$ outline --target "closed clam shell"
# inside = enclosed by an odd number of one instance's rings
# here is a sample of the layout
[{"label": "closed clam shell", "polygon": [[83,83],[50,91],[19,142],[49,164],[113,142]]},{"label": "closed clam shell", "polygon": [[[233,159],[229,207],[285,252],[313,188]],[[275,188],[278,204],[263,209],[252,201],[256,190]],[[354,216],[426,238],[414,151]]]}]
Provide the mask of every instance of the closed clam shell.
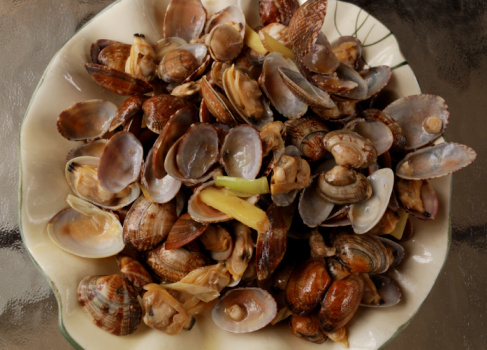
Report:
[{"label": "closed clam shell", "polygon": [[162,204],[151,202],[141,195],[133,204],[130,208],[124,221],[123,230],[124,241],[140,251],[145,251],[153,248],[166,238],[177,219],[176,212],[176,204],[172,201]]},{"label": "closed clam shell", "polygon": [[257,129],[249,125],[238,125],[230,130],[226,136],[221,149],[221,162],[228,176],[239,177],[249,179],[255,179],[259,173],[262,163],[263,152],[262,147],[262,143]]},{"label": "closed clam shell", "polygon": [[47,226],[47,231],[52,241],[60,248],[72,254],[87,258],[101,258],[115,255],[124,248],[124,243],[122,237],[122,227],[118,218],[113,214],[107,211],[103,210],[88,202],[72,195],[68,195],[67,200],[70,207],[62,210],[53,217],[49,222]]},{"label": "closed clam shell", "polygon": [[98,170],[98,178],[101,185],[108,191],[112,193],[120,192],[136,180],[139,176],[143,158],[143,147],[139,140],[130,132],[122,131],[111,137],[104,149],[99,161]]},{"label": "closed clam shell", "polygon": [[350,210],[348,216],[351,222],[354,232],[359,233],[364,233],[370,230],[377,224],[384,214],[387,208],[394,185],[394,174],[392,170],[388,168],[383,168],[371,174],[367,178],[372,187],[372,193],[371,197],[364,201],[350,206]]},{"label": "closed clam shell", "polygon": [[149,267],[160,277],[165,281],[174,282],[178,281],[195,269],[204,266],[208,264],[208,259],[203,253],[199,252],[190,251],[183,248],[177,248],[169,250],[165,249],[164,243],[146,253],[146,261]]},{"label": "closed clam shell", "polygon": [[323,330],[326,332],[333,332],[346,325],[356,312],[361,302],[364,290],[364,284],[363,280],[359,275],[351,274],[351,275],[341,280],[334,281],[329,288],[324,298],[319,312],[319,316]]},{"label": "closed clam shell", "polygon": [[85,312],[97,326],[115,335],[125,335],[133,333],[137,328],[141,321],[142,317],[142,309],[137,297],[138,294],[132,286],[121,275],[116,274],[107,276],[87,276],[80,281],[77,291],[78,300]]},{"label": "closed clam shell", "polygon": [[286,132],[286,140],[287,144],[292,144],[298,148],[302,156],[312,161],[313,161],[323,158],[327,152],[324,146],[323,140],[325,135],[328,131],[328,128],[322,119],[314,116],[307,117],[303,117],[298,119],[290,119],[285,122]]},{"label": "closed clam shell", "polygon": [[127,44],[115,42],[103,48],[102,48],[98,55],[98,63],[120,71],[124,71],[126,62],[130,54],[131,45]]},{"label": "closed clam shell", "polygon": [[215,118],[218,122],[226,125],[233,126],[237,125],[237,121],[231,109],[233,109],[225,95],[218,91],[210,84],[204,75],[201,80],[201,92],[203,96],[205,103],[209,111]]},{"label": "closed clam shell", "polygon": [[189,42],[193,39],[199,38],[204,28],[207,16],[206,11],[200,0],[172,0],[167,7],[164,18],[163,27],[163,37],[178,37],[183,39],[187,42]]},{"label": "closed clam shell", "polygon": [[180,97],[165,94],[161,94],[150,98],[143,103],[142,108],[144,112],[144,120],[148,128],[159,135],[170,118],[173,115],[180,109],[185,108],[195,112],[191,103]]},{"label": "closed clam shell", "polygon": [[209,52],[213,59],[224,62],[233,60],[238,56],[243,48],[243,38],[240,31],[242,27],[237,25],[237,28],[231,24],[223,23],[215,26],[208,35],[206,41],[209,51]]},{"label": "closed clam shell", "polygon": [[396,100],[387,106],[383,111],[395,119],[402,128],[406,139],[406,144],[404,148],[408,150],[416,149],[433,141],[442,135],[449,122],[449,112],[448,107],[444,99],[436,95],[424,94],[418,94],[405,97]]},{"label": "closed clam shell", "polygon": [[104,65],[92,63],[86,63],[85,68],[95,82],[109,91],[118,95],[126,96],[131,95],[144,94],[153,91],[153,86],[149,83],[132,75]]},{"label": "closed clam shell", "polygon": [[286,305],[294,314],[306,314],[311,312],[316,307],[323,297],[331,282],[331,279],[327,271],[325,259],[309,259],[296,268],[292,273],[286,287],[285,293]]},{"label": "closed clam shell", "polygon": [[309,313],[311,314],[299,315],[292,315],[290,318],[291,332],[298,337],[317,344],[320,344],[324,342],[328,339],[327,335],[323,331],[318,315],[315,313]]},{"label": "closed clam shell", "polygon": [[336,249],[336,256],[349,268],[351,272],[358,273],[380,274],[387,271],[394,261],[392,249],[387,248],[376,236],[367,234],[359,234],[343,232],[338,235],[333,241],[333,245]]},{"label": "closed clam shell", "polygon": [[94,139],[103,136],[108,130],[117,110],[116,105],[109,101],[98,99],[94,99],[76,103],[71,106],[59,114],[57,121],[57,128],[60,134],[65,138],[72,141]]},{"label": "closed clam shell", "polygon": [[465,145],[456,143],[446,142],[437,145],[423,148],[407,154],[405,158],[398,163],[396,167],[396,175],[402,178],[407,179],[414,180],[431,179],[444,176],[461,169],[472,163],[476,157],[476,151]]},{"label": "closed clam shell", "polygon": [[246,333],[258,330],[270,323],[277,313],[277,304],[273,297],[266,291],[260,288],[236,288],[228,291],[219,301],[212,311],[212,318],[216,325],[224,330],[235,333]]}]

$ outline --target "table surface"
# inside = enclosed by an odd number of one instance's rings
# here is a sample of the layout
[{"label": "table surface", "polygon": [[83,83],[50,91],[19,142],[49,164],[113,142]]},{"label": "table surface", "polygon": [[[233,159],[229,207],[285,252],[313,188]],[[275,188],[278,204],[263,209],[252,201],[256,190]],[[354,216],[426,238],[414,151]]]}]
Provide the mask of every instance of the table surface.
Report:
[{"label": "table surface", "polygon": [[[388,345],[388,349],[487,349],[487,283],[485,277],[487,270],[487,235],[486,182],[484,174],[487,160],[487,144],[484,140],[486,129],[483,119],[487,110],[487,3],[483,0],[356,0],[349,1],[361,7],[385,24],[396,36],[402,51],[415,73],[423,92],[440,95],[447,101],[452,116],[445,134],[447,139],[469,145],[478,152],[475,164],[453,175],[451,214],[452,241],[448,258],[436,284],[420,310],[406,329]],[[0,0],[0,104],[2,111],[0,121],[0,144],[3,152],[0,170],[0,328],[0,349],[67,349],[72,348],[58,329],[56,300],[47,282],[31,261],[21,241],[18,222],[18,136],[24,112],[45,68],[60,46],[70,38],[76,30],[109,4],[111,0],[20,0]]]}]

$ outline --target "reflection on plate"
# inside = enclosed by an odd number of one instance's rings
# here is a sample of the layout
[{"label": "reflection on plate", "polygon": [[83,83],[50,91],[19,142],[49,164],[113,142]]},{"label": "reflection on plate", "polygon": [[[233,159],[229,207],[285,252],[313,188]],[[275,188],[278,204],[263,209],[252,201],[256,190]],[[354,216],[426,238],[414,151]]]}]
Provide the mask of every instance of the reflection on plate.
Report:
[{"label": "reflection on plate", "polygon": [[[55,56],[46,70],[26,113],[21,132],[21,206],[20,211],[23,240],[34,261],[49,280],[59,302],[61,330],[74,346],[92,349],[112,348],[123,349],[184,349],[192,346],[201,349],[245,349],[249,348],[284,349],[316,349],[317,345],[298,339],[287,330],[268,328],[252,334],[236,335],[222,331],[206,316],[198,320],[194,328],[177,336],[169,336],[143,325],[132,335],[124,337],[113,336],[96,327],[77,304],[76,289],[79,282],[86,275],[115,273],[117,268],[114,258],[92,260],[76,257],[57,248],[48,237],[45,225],[53,215],[66,206],[65,197],[70,192],[64,177],[64,158],[74,144],[62,138],[56,130],[56,118],[61,111],[76,102],[96,98],[104,98],[119,104],[121,99],[95,85],[84,69],[84,65],[89,59],[90,44],[101,37],[131,43],[133,33],[143,33],[150,42],[154,42],[161,37],[159,28],[168,0],[123,0],[115,3],[97,16],[78,32]],[[407,257],[394,276],[402,288],[404,299],[399,305],[389,309],[360,309],[349,325],[350,349],[374,349],[382,346],[403,328],[419,308],[434,284],[446,257],[449,244],[449,206],[451,176],[432,181],[441,203],[439,214],[434,222],[414,222],[416,231],[415,238],[406,244]],[[385,64],[394,67],[390,88],[398,97],[419,93],[420,89],[413,73],[401,54],[397,43],[390,31],[374,18],[354,5],[329,0],[328,11],[323,30],[331,41],[341,35],[356,35],[365,45],[364,57],[370,66]],[[258,23],[258,8],[256,0],[210,1],[204,1],[210,13],[230,4],[241,4],[252,26]],[[328,341],[323,347],[330,349],[342,349],[341,345]]]}]

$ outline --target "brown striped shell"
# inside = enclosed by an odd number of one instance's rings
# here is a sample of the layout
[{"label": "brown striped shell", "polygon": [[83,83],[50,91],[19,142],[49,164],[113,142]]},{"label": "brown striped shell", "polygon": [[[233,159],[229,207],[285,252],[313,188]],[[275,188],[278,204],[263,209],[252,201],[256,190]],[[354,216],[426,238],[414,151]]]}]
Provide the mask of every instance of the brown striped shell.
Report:
[{"label": "brown striped shell", "polygon": [[77,292],[78,300],[82,307],[84,312],[88,315],[97,326],[115,335],[126,335],[134,332],[137,328],[141,321],[142,315],[142,309],[137,298],[138,293],[135,290],[121,275],[116,274],[107,276],[87,276],[80,281]]}]

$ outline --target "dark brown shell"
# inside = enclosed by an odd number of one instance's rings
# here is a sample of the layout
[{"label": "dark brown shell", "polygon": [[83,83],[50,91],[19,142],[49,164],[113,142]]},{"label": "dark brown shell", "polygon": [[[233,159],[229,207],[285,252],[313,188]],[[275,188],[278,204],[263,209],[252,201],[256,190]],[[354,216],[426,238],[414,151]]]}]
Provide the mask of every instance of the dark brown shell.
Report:
[{"label": "dark brown shell", "polygon": [[314,312],[310,314],[302,315],[292,315],[290,319],[291,332],[298,337],[317,344],[320,344],[327,340],[328,338],[321,328],[321,324],[319,318]]},{"label": "dark brown shell", "polygon": [[294,13],[299,7],[299,2],[296,0],[259,0],[259,9],[262,25],[264,26],[268,24],[277,22],[286,25],[288,25]]},{"label": "dark brown shell", "polygon": [[79,302],[83,309],[97,326],[112,334],[119,335],[126,335],[134,332],[137,328],[141,321],[142,315],[142,309],[137,298],[138,293],[121,275],[115,274],[107,276],[87,276],[80,281],[77,292]]},{"label": "dark brown shell", "polygon": [[296,314],[306,314],[312,311],[318,304],[322,298],[331,282],[331,279],[327,271],[325,260],[319,259],[309,259],[296,269],[293,272],[286,287],[286,304],[291,311]]},{"label": "dark brown shell", "polygon": [[208,224],[203,224],[196,221],[192,219],[189,213],[185,213],[179,217],[172,227],[166,239],[165,246],[167,250],[178,248],[183,246],[192,241],[202,234],[207,228]]},{"label": "dark brown shell", "polygon": [[352,274],[344,279],[333,282],[327,292],[323,300],[319,315],[322,327],[325,332],[333,332],[346,325],[356,312],[361,302],[364,291],[364,284],[363,279],[358,275]]},{"label": "dark brown shell", "polygon": [[139,94],[135,96],[130,96],[119,106],[110,126],[109,131],[113,131],[119,126],[125,123],[133,118],[137,113],[142,111],[142,106],[143,102],[148,98]]},{"label": "dark brown shell", "polygon": [[97,84],[116,94],[125,96],[130,95],[144,94],[153,90],[153,86],[150,84],[129,74],[103,65],[92,63],[86,63],[85,67],[92,78]]}]

